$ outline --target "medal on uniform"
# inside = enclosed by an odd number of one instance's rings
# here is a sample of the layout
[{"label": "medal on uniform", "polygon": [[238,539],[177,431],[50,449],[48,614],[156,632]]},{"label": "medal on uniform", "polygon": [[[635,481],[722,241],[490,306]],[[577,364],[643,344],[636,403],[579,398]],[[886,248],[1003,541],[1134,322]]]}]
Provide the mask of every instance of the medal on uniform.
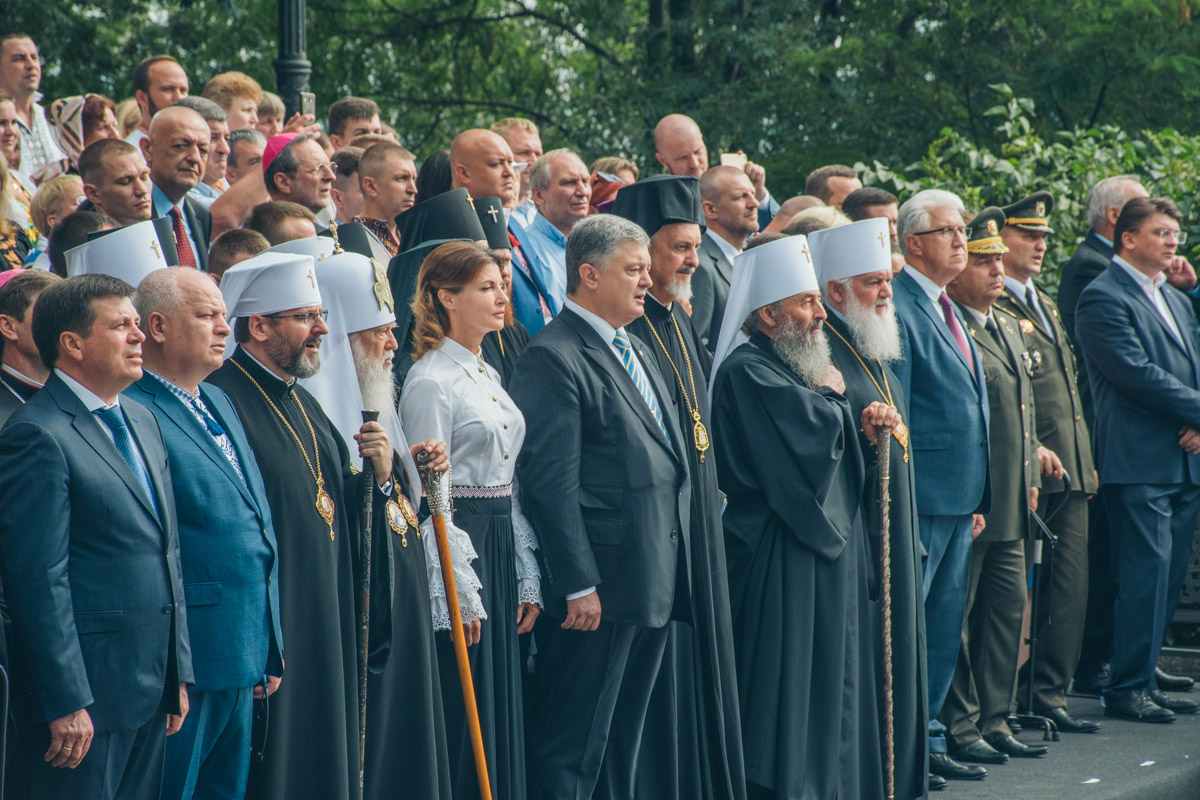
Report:
[{"label": "medal on uniform", "polygon": [[318,491],[315,505],[318,512],[329,527],[329,537],[332,542],[335,537],[333,526],[334,514],[334,503],[331,497],[326,491],[322,480],[318,485]]},{"label": "medal on uniform", "polygon": [[385,506],[387,518],[390,526],[395,533],[401,536],[402,547],[407,547],[407,541],[406,534],[408,526],[405,516],[399,504],[394,500],[389,499]]},{"label": "medal on uniform", "polygon": [[697,411],[693,411],[694,426],[693,431],[695,445],[697,450],[702,454],[706,452],[710,446],[710,441],[706,429],[702,423],[700,415]]}]

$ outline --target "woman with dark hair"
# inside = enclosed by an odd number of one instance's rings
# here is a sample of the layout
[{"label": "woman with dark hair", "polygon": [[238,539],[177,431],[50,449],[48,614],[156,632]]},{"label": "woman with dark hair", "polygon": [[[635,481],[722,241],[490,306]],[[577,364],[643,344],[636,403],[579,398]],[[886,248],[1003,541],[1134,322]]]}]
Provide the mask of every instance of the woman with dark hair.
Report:
[{"label": "woman with dark hair", "polygon": [[423,162],[418,172],[416,182],[417,192],[416,204],[452,189],[452,175],[449,150],[439,150]]},{"label": "woman with dark hair", "polygon": [[[514,470],[525,432],[523,415],[502,387],[499,374],[481,356],[483,337],[504,327],[508,302],[496,257],[473,243],[458,241],[436,247],[422,264],[413,301],[415,362],[406,379],[399,409],[404,430],[417,441],[435,437],[447,443],[453,483],[449,493],[455,505],[448,530],[456,575],[466,572],[468,581],[477,575],[478,599],[469,585],[458,585],[493,796],[513,800],[525,799],[524,729],[518,634],[531,630],[541,608],[540,577],[535,556],[536,539],[518,505],[513,486]],[[451,641],[440,635],[438,645],[454,797],[461,799],[479,797],[472,750]],[[436,627],[449,627],[440,573],[431,567],[431,589]],[[431,566],[439,564],[428,519],[423,526]],[[472,574],[467,562],[477,554]]]}]

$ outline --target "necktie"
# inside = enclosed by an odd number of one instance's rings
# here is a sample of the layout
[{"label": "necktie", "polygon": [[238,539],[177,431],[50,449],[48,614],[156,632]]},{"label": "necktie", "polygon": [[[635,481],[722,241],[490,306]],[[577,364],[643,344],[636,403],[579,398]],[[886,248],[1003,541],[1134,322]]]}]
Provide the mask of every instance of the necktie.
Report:
[{"label": "necktie", "polygon": [[521,244],[510,230],[508,234],[512,248],[513,259],[534,284],[538,300],[541,313],[544,319],[548,322],[553,316],[552,312],[547,302],[540,291],[537,287],[532,275],[531,268],[524,255]]},{"label": "necktie", "polygon": [[202,422],[216,443],[221,449],[239,477],[245,484],[245,478],[239,461],[233,448],[232,443],[225,430],[203,403],[199,397],[192,399],[192,404],[196,415]]},{"label": "necktie", "polygon": [[985,328],[989,332],[996,343],[1003,349],[1006,347],[1001,337],[999,329],[994,317],[989,316],[986,323]]},{"label": "necktie", "polygon": [[656,399],[648,380],[643,373],[637,361],[634,360],[630,341],[624,331],[617,331],[613,341],[619,353],[622,363],[650,410],[664,436],[670,441],[669,435],[663,422],[662,415]]},{"label": "necktie", "polygon": [[971,351],[955,314],[949,296],[944,292],[939,296],[938,301],[942,309],[945,323],[962,354],[972,375],[975,376],[975,369]]},{"label": "necktie", "polygon": [[1036,313],[1040,320],[1044,329],[1049,333],[1051,339],[1054,339],[1053,329],[1050,325],[1040,305],[1037,301],[1036,295],[1032,286],[1026,286],[1026,301],[1028,306]]},{"label": "necktie", "polygon": [[142,463],[135,454],[131,437],[124,417],[118,406],[107,408],[98,409],[93,412],[111,431],[118,451],[133,473],[149,501],[157,517],[158,508],[148,475]]},{"label": "necktie", "polygon": [[197,268],[198,264],[193,250],[183,225],[181,212],[177,206],[172,206],[169,214],[172,219],[172,231],[181,266]]}]

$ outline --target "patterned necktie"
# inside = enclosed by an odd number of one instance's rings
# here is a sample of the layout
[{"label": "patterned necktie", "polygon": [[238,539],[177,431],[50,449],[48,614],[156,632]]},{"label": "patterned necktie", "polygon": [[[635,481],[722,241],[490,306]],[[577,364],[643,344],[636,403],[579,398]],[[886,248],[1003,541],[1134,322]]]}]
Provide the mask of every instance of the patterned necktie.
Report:
[{"label": "patterned necktie", "polygon": [[946,325],[958,346],[972,375],[975,376],[975,368],[970,348],[959,324],[950,300],[947,294],[944,292],[939,295],[938,301],[941,306]]},{"label": "patterned necktie", "polygon": [[180,266],[198,268],[198,263],[183,225],[181,212],[177,206],[172,206],[169,214],[172,219],[172,232],[179,258]]},{"label": "patterned necktie", "polygon": [[131,436],[123,415],[118,406],[98,409],[93,412],[112,432],[114,443],[118,451],[133,473],[149,500],[157,518],[159,511],[148,475],[142,463],[135,454]]},{"label": "patterned necktie", "polygon": [[671,441],[663,420],[662,415],[655,396],[648,380],[643,373],[638,363],[633,357],[632,346],[626,334],[619,330],[614,337],[613,342],[619,352],[621,361],[650,410],[664,436]]},{"label": "patterned necktie", "polygon": [[544,319],[548,321],[554,316],[545,298],[537,287],[532,275],[531,268],[524,255],[521,244],[514,234],[510,230],[508,234],[512,249],[513,260],[522,270],[524,274],[530,278],[531,282],[534,282],[534,290],[537,296],[541,313]]},{"label": "patterned necktie", "polygon": [[1054,339],[1053,329],[1049,323],[1040,305],[1037,300],[1034,290],[1031,286],[1026,286],[1026,301],[1029,308],[1035,312],[1039,318],[1044,328],[1047,332],[1052,340]]},{"label": "patterned necktie", "polygon": [[216,443],[221,449],[239,477],[245,484],[245,478],[240,464],[226,431],[215,418],[203,403],[200,398],[196,397],[192,401],[196,416],[201,420]]}]

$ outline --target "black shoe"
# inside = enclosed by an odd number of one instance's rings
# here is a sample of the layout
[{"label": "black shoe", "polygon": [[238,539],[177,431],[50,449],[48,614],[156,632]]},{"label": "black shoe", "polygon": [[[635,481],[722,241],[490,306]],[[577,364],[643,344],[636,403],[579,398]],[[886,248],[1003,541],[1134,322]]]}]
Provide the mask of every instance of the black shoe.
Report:
[{"label": "black shoe", "polygon": [[941,776],[930,773],[928,776],[928,786],[930,791],[937,791],[944,790],[948,784],[947,780]]},{"label": "black shoe", "polygon": [[1174,698],[1167,695],[1162,690],[1148,690],[1147,693],[1150,699],[1159,706],[1177,714],[1195,714],[1200,709],[1200,705],[1195,701],[1184,698]]},{"label": "black shoe", "polygon": [[945,753],[929,753],[929,771],[932,775],[955,780],[980,780],[987,776],[987,770],[978,766],[959,763]]},{"label": "black shoe", "polygon": [[1095,697],[1101,697],[1111,678],[1111,672],[1107,664],[1100,671],[1085,675],[1076,674],[1071,686],[1072,694]]},{"label": "black shoe", "polygon": [[1029,745],[1021,742],[1011,735],[989,735],[986,742],[998,752],[1014,757],[1031,758],[1040,757],[1048,752],[1048,748],[1043,745]]},{"label": "black shoe", "polygon": [[1160,691],[1175,691],[1180,692],[1189,690],[1195,685],[1195,681],[1190,677],[1174,675],[1167,673],[1161,669],[1156,667],[1155,672],[1155,681]]},{"label": "black shoe", "polygon": [[962,762],[990,764],[1004,764],[1009,760],[1007,755],[994,749],[991,745],[982,739],[977,739],[965,745],[957,745],[948,738],[947,743],[950,755],[956,760]]},{"label": "black shoe", "polygon": [[1101,723],[1093,721],[1072,717],[1064,707],[1038,710],[1034,712],[1035,715],[1045,717],[1054,722],[1058,730],[1063,732],[1086,733],[1092,733],[1097,731],[1102,727]]},{"label": "black shoe", "polygon": [[1105,712],[1106,716],[1116,717],[1135,722],[1160,723],[1170,723],[1175,721],[1175,714],[1171,711],[1156,704],[1147,694],[1144,690],[1138,690],[1118,696],[1105,696]]}]

